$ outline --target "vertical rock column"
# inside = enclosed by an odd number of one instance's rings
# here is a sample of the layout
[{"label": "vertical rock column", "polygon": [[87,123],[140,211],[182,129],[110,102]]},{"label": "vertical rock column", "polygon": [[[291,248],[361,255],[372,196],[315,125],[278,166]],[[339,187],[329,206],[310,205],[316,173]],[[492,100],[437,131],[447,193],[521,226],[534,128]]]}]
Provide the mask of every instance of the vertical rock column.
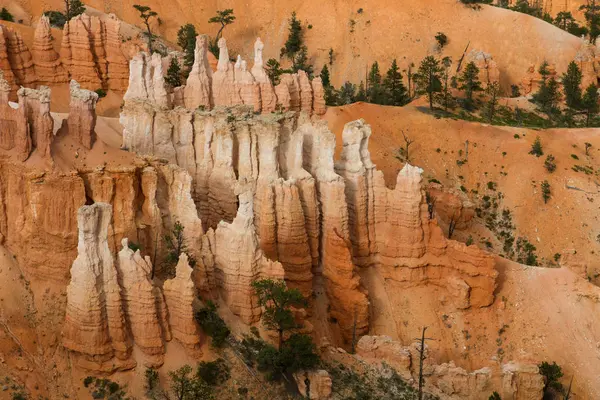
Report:
[{"label": "vertical rock column", "polygon": [[79,230],[78,255],[71,268],[71,281],[67,288],[67,302],[65,322],[63,330],[63,345],[73,353],[80,365],[88,369],[105,372],[111,372],[118,369],[132,368],[136,363],[129,358],[131,346],[127,336],[120,289],[112,255],[107,242],[108,232],[112,216],[112,206],[102,203],[97,203],[90,206],[84,206],[79,209],[77,218]]},{"label": "vertical rock column", "polygon": [[203,107],[207,110],[211,109],[212,105],[212,72],[208,60],[208,35],[197,35],[194,53],[194,62],[186,83],[184,91],[184,103],[186,108],[193,110],[199,107]]},{"label": "vertical rock column", "polygon": [[81,89],[79,84],[75,81],[71,79],[70,86],[70,110],[67,122],[69,128],[69,132],[75,139],[79,143],[87,149],[91,149],[93,144],[95,135],[94,131],[96,123],[96,103],[98,99],[98,94],[94,92],[85,89]]},{"label": "vertical rock column", "polygon": [[53,38],[51,32],[49,20],[47,16],[41,16],[35,31],[32,52],[33,60],[38,82],[44,84],[50,84],[67,82],[68,75],[62,64],[58,53],[54,50],[53,43]]},{"label": "vertical rock column", "polygon": [[0,147],[6,150],[10,150],[14,148],[17,154],[17,160],[23,162],[28,158],[32,150],[32,144],[25,112],[25,104],[20,104],[18,108],[14,109],[8,104],[11,87],[9,83],[5,80],[2,70],[0,70]]},{"label": "vertical rock column", "polygon": [[53,137],[53,127],[54,121],[50,113],[50,99],[51,91],[49,87],[41,86],[38,90],[21,87],[17,92],[20,107],[23,107],[25,115],[29,124],[31,139],[33,146],[41,157],[50,157],[50,150]]}]

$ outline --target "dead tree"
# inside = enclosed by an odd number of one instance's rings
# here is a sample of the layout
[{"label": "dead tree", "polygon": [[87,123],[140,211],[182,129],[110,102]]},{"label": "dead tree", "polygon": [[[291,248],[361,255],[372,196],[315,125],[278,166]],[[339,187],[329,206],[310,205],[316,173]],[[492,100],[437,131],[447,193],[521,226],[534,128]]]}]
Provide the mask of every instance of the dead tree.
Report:
[{"label": "dead tree", "polygon": [[455,229],[456,228],[457,220],[458,219],[456,215],[454,214],[453,214],[449,222],[448,229],[448,239],[451,239]]},{"label": "dead tree", "polygon": [[433,219],[434,215],[435,208],[436,198],[431,196],[428,191],[427,193],[426,191],[426,203],[427,201],[429,220]]},{"label": "dead tree", "polygon": [[354,313],[353,328],[352,335],[351,354],[354,354],[355,352],[356,339],[356,335],[357,315],[357,310],[355,306]]},{"label": "dead tree", "polygon": [[427,327],[423,327],[422,334],[421,338],[414,339],[420,341],[419,356],[419,371],[418,394],[418,400],[423,400],[423,388],[424,384],[423,371],[423,363],[425,359],[425,340],[435,340],[432,338],[425,338],[425,334]]},{"label": "dead tree", "polygon": [[405,161],[408,163],[410,161],[409,156],[409,148],[412,143],[414,143],[414,141],[407,137],[403,130],[401,131],[403,138],[405,142],[405,146],[404,151]]}]

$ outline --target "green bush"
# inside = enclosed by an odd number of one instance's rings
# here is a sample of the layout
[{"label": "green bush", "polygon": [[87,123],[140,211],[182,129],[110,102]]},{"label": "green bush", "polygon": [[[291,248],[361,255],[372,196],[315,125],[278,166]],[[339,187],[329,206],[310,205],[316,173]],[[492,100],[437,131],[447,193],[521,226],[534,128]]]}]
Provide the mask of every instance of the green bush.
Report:
[{"label": "green bush", "polygon": [[95,93],[98,95],[99,99],[102,98],[106,97],[107,93],[105,89],[100,88],[95,90]]},{"label": "green bush", "polygon": [[230,369],[225,360],[219,357],[217,360],[209,362],[203,361],[198,364],[196,373],[198,377],[211,386],[216,386],[222,384],[230,378]]},{"label": "green bush", "polygon": [[43,15],[47,16],[49,18],[49,22],[51,26],[55,27],[60,28],[62,29],[67,21],[66,17],[63,13],[58,11],[51,10],[43,13]]},{"label": "green bush", "polygon": [[544,155],[540,137],[538,136],[537,136],[533,143],[530,152],[528,153],[534,155],[537,157]]},{"label": "green bush", "polygon": [[14,18],[12,14],[4,7],[2,7],[2,8],[0,11],[0,20],[8,21],[10,22],[14,22]]},{"label": "green bush", "polygon": [[224,345],[231,332],[222,318],[218,314],[216,305],[210,300],[206,302],[206,306],[201,309],[195,314],[195,318],[206,334],[212,338],[212,346],[219,348]]}]

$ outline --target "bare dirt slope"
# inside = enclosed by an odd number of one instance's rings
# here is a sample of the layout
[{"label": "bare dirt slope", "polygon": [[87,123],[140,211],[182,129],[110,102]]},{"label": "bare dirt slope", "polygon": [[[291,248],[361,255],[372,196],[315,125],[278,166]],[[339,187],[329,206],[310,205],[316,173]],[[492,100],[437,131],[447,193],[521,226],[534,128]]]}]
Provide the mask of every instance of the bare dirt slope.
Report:
[{"label": "bare dirt slope", "polygon": [[[485,194],[496,198],[501,191],[503,199],[499,203],[499,211],[506,208],[511,211],[516,229],[515,236],[527,237],[537,248],[540,264],[550,265],[556,253],[561,253],[561,263],[568,254],[581,260],[587,270],[579,273],[597,283],[600,224],[598,209],[600,198],[598,175],[600,171],[600,129],[556,129],[535,131],[528,129],[496,126],[450,119],[437,119],[426,112],[427,108],[418,101],[402,108],[378,106],[364,103],[329,109],[325,117],[338,137],[338,152],[341,148],[341,133],[345,123],[363,117],[372,127],[373,133],[370,142],[371,156],[378,169],[383,170],[388,186],[393,186],[397,173],[404,164],[396,157],[399,148],[404,145],[402,131],[415,142],[410,146],[410,162],[424,169],[426,179],[438,179],[444,186],[459,189],[463,186],[477,207]],[[476,243],[485,248],[484,241],[493,242],[493,252],[502,253],[502,244],[491,239],[491,235],[480,220],[464,232],[458,234],[454,237],[464,241],[472,233]],[[529,154],[531,144],[539,134],[545,155],[539,158]],[[546,154],[555,155],[557,170],[551,174],[543,167]],[[543,200],[540,185],[546,179],[551,185],[552,197],[546,205]],[[457,160],[464,159],[465,143],[469,140],[468,162],[459,167]],[[573,170],[574,166],[589,167],[590,174]],[[585,153],[585,142],[593,144],[588,156]],[[488,189],[488,181],[496,185],[495,190]]]},{"label": "bare dirt slope", "polygon": [[[306,29],[306,40],[313,62],[319,69],[327,61],[330,47],[334,50],[333,79],[336,86],[347,80],[357,82],[364,78],[367,65],[377,60],[387,68],[391,59],[396,58],[404,70],[410,62],[417,64],[424,56],[433,52],[436,44],[434,37],[440,31],[448,35],[449,43],[443,53],[458,61],[468,43],[471,49],[483,50],[491,54],[498,63],[503,84],[520,81],[530,64],[538,64],[545,58],[556,65],[560,73],[574,57],[581,40],[535,17],[485,5],[478,12],[456,0],[409,0],[399,1],[357,0],[309,1],[293,0],[278,2],[259,0],[211,0],[200,2],[181,0],[170,1],[150,0],[143,3],[158,12],[162,24],[153,27],[168,39],[175,42],[178,28],[185,23],[194,23],[200,32],[216,35],[218,26],[207,22],[217,9],[233,8],[237,17],[236,22],[225,30],[230,46],[230,55],[235,56],[239,51],[247,59],[252,59],[252,44],[258,35],[265,41],[265,54],[267,58],[279,56],[279,51],[287,36],[287,21],[292,11],[296,10],[299,18],[313,29]],[[86,0],[85,4],[107,13],[112,12],[127,22],[140,25],[139,15],[132,7],[136,0]],[[35,19],[46,9],[62,9],[64,3],[60,0],[38,1],[18,0],[18,4]]]}]

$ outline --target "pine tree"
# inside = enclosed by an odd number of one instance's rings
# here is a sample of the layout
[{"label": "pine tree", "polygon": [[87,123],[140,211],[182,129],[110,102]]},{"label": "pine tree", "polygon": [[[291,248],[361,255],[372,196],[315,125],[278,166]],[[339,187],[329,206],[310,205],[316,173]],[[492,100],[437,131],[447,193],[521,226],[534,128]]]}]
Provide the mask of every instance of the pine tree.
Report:
[{"label": "pine tree", "polygon": [[153,51],[152,44],[154,35],[152,34],[151,29],[149,23],[150,18],[157,17],[158,14],[154,11],[152,11],[150,7],[136,4],[132,6],[140,13],[140,17],[143,21],[146,28],[146,33],[148,40],[148,48],[150,53],[154,52]]},{"label": "pine tree", "polygon": [[291,15],[289,22],[288,32],[289,30],[288,38],[285,43],[280,55],[282,57],[284,56],[291,60],[293,64],[297,53],[301,50],[303,43],[303,29],[301,23],[297,18],[295,10]]},{"label": "pine tree", "polygon": [[417,73],[414,77],[415,81],[418,86],[420,92],[427,94],[430,107],[430,110],[433,110],[433,106],[434,94],[440,92],[442,88],[440,77],[441,75],[442,69],[438,60],[433,56],[428,56],[422,60]]},{"label": "pine tree", "polygon": [[12,14],[4,7],[2,7],[2,9],[0,11],[0,20],[12,22],[14,22],[14,18]]},{"label": "pine tree", "polygon": [[193,24],[188,23],[180,27],[180,28],[177,34],[177,41],[178,45],[182,48],[185,54],[184,59],[184,66],[188,67],[188,74],[190,69],[193,64],[195,55],[194,56],[195,49],[197,32]]},{"label": "pine tree", "polygon": [[479,80],[479,69],[474,62],[469,62],[466,66],[463,72],[458,79],[461,84],[458,88],[465,91],[466,99],[465,104],[467,109],[470,109],[473,105],[473,93],[478,91],[482,91],[483,89]]},{"label": "pine tree", "polygon": [[541,111],[545,113],[551,118],[561,112],[559,108],[558,109],[558,104],[560,95],[559,90],[559,84],[554,77],[547,80],[543,80],[539,90],[536,94],[533,95],[533,100],[539,107]]},{"label": "pine tree", "polygon": [[599,101],[598,88],[594,84],[590,84],[587,88],[583,97],[582,103],[582,107],[586,114],[586,126],[590,126],[589,125],[591,118],[599,112]]},{"label": "pine tree", "polygon": [[68,14],[68,19],[70,19],[76,16],[83,14],[85,11],[85,4],[80,0],[70,0],[70,2]]},{"label": "pine tree", "polygon": [[222,33],[226,26],[231,24],[237,19],[233,14],[233,9],[226,9],[224,10],[217,10],[216,15],[210,18],[208,22],[211,23],[220,24],[221,26],[218,31],[214,42],[217,43],[222,36]]},{"label": "pine tree", "polygon": [[449,69],[452,64],[451,57],[444,57],[442,60],[443,69],[441,74],[442,88],[440,94],[436,96],[436,103],[440,104],[444,109],[447,112],[449,108],[454,107],[455,100],[450,91],[450,84]]},{"label": "pine tree", "polygon": [[547,203],[551,196],[551,190],[549,182],[546,180],[544,180],[541,184],[542,196],[545,204],[546,203]]},{"label": "pine tree", "polygon": [[574,17],[570,11],[563,11],[558,13],[554,21],[554,25],[566,31],[570,24],[575,21]]},{"label": "pine tree", "polygon": [[368,75],[367,80],[368,87],[367,92],[367,98],[370,103],[379,104],[384,104],[385,98],[385,94],[383,90],[382,83],[382,79],[379,67],[378,62],[374,62]]},{"label": "pine tree", "polygon": [[331,87],[331,84],[329,70],[327,66],[327,64],[324,64],[320,73],[320,75],[324,89],[325,88]]},{"label": "pine tree", "polygon": [[587,0],[586,4],[580,6],[580,10],[584,10],[584,16],[588,24],[590,42],[595,45],[597,37],[600,33],[600,4],[595,0]]},{"label": "pine tree", "polygon": [[301,46],[300,50],[296,54],[293,61],[293,66],[292,71],[297,72],[301,70],[307,73],[309,77],[312,77],[313,71],[313,67],[308,62],[308,51],[306,46]]},{"label": "pine tree", "polygon": [[336,105],[336,99],[335,92],[331,84],[329,70],[327,64],[324,64],[322,69],[320,75],[322,81],[324,92],[324,97],[326,104],[331,106]]},{"label": "pine tree", "polygon": [[486,104],[486,112],[489,123],[492,123],[494,117],[497,109],[499,93],[500,91],[500,87],[498,82],[491,82],[487,87],[485,91],[488,97],[488,100]]},{"label": "pine tree", "polygon": [[582,75],[581,71],[577,65],[573,60],[569,65],[566,74],[563,75],[562,80],[563,89],[567,106],[572,109],[577,109],[580,107],[582,98],[582,92],[580,87],[582,79]]},{"label": "pine tree", "polygon": [[404,105],[409,102],[407,92],[402,80],[402,75],[399,70],[396,59],[395,58],[386,74],[383,84],[387,97],[387,104],[397,106]]},{"label": "pine tree", "polygon": [[355,99],[356,102],[363,102],[367,101],[366,89],[363,81],[361,81],[358,88],[358,91],[356,92]]},{"label": "pine tree", "polygon": [[170,63],[165,80],[170,86],[174,88],[182,85],[181,78],[181,68],[178,61],[176,57],[172,57]]},{"label": "pine tree", "polygon": [[338,90],[336,95],[337,99],[338,105],[344,105],[354,103],[356,100],[356,86],[349,82],[345,82],[343,86]]},{"label": "pine tree", "polygon": [[550,74],[549,65],[549,64],[545,59],[540,66],[538,70],[538,72],[541,76],[542,77],[542,81],[546,81],[546,80]]},{"label": "pine tree", "polygon": [[275,59],[272,58],[267,61],[265,68],[266,73],[270,80],[272,85],[277,86],[280,82],[280,77],[283,72],[281,68],[280,63]]}]

